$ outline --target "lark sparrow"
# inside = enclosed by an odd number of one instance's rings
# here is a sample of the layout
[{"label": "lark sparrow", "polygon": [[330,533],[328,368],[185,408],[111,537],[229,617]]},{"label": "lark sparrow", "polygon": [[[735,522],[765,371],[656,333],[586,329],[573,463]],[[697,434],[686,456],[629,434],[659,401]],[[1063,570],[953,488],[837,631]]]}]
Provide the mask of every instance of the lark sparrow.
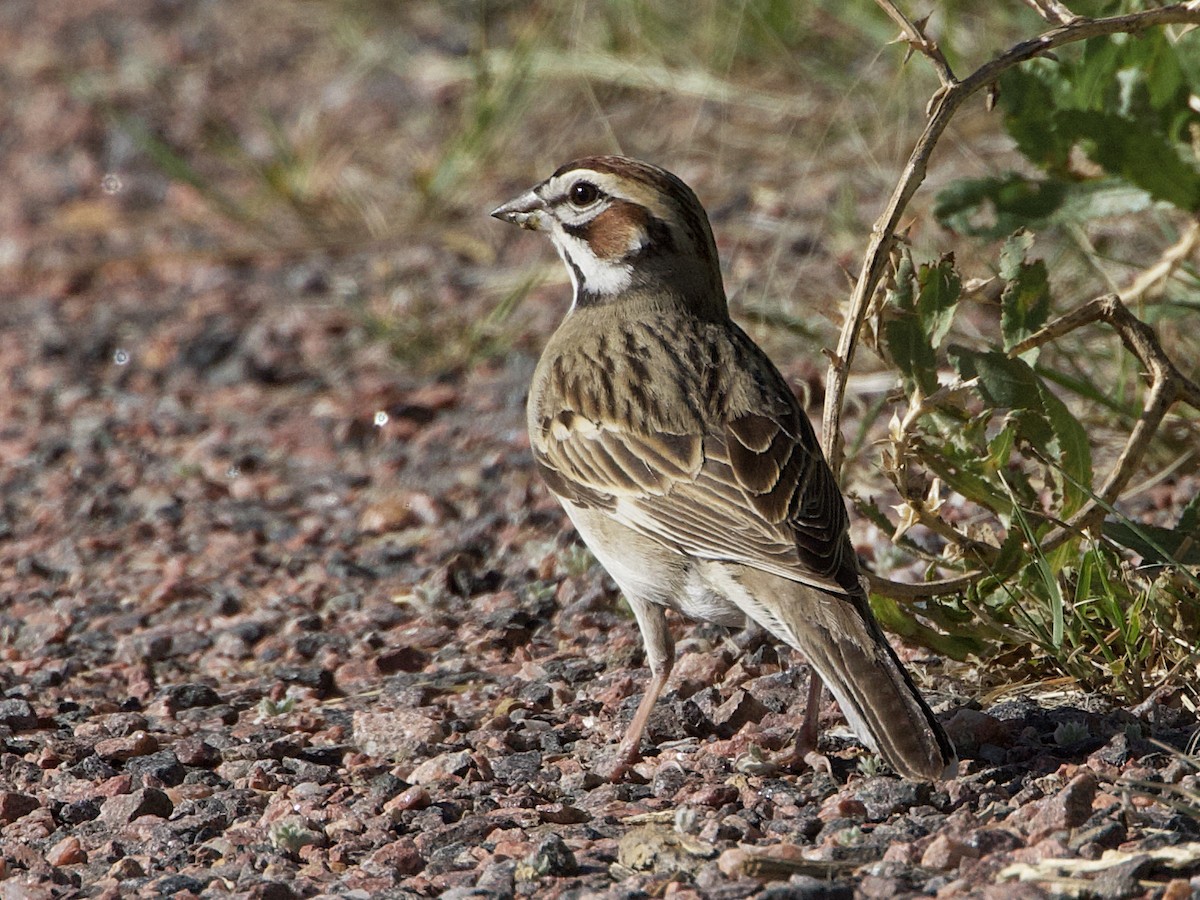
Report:
[{"label": "lark sparrow", "polygon": [[[536,466],[593,553],[621,588],[640,627],[653,677],[618,752],[625,763],[638,758],[643,729],[673,666],[673,642],[665,621],[665,609],[732,627],[754,622],[802,653],[834,695],[858,737],[905,777],[928,780],[949,776],[955,761],[953,748],[872,616],[850,540],[845,504],[809,422],[783,378],[760,348],[729,317],[714,239],[704,209],[688,185],[660,168],[628,158],[601,156],[573,161],[491,215],[549,236],[569,271],[575,294],[570,309],[540,358],[528,398],[527,421]],[[814,745],[820,681],[813,679],[802,737]]]}]

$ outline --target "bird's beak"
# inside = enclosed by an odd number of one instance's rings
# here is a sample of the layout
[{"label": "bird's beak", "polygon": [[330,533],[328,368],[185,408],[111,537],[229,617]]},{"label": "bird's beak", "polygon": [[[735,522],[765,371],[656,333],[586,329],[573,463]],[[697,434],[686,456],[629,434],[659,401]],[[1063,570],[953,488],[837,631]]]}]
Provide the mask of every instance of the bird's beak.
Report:
[{"label": "bird's beak", "polygon": [[515,199],[499,207],[491,212],[491,216],[506,222],[515,224],[525,229],[536,231],[543,230],[543,215],[546,209],[544,201],[531,189]]}]

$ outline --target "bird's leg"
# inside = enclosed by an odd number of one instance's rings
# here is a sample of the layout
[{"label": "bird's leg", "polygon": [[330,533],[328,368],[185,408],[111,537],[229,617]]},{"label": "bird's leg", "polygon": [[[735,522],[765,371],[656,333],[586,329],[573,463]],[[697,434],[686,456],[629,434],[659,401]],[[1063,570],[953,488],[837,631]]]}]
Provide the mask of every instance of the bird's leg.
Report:
[{"label": "bird's leg", "polygon": [[616,763],[604,774],[612,781],[620,780],[630,765],[641,758],[640,743],[648,721],[668,679],[674,663],[674,643],[667,627],[664,609],[656,604],[627,597],[637,620],[644,642],[651,678],[631,723],[618,748]]},{"label": "bird's leg", "polygon": [[818,752],[819,724],[819,708],[824,685],[819,675],[810,665],[810,679],[805,716],[797,735],[795,746],[792,752],[779,762],[786,768],[795,768],[803,766],[816,770],[820,769],[827,773],[831,773],[831,764],[826,756]]}]

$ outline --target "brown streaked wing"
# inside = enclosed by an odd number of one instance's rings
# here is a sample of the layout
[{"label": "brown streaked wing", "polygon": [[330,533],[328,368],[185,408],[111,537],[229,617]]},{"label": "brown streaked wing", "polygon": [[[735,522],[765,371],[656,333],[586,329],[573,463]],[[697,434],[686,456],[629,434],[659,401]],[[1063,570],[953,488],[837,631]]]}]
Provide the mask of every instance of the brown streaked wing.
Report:
[{"label": "brown streaked wing", "polygon": [[573,492],[558,489],[563,481],[583,489],[587,494],[611,499],[621,497],[659,496],[667,492],[679,481],[695,478],[703,462],[702,441],[699,435],[630,435],[615,423],[602,421],[598,424],[581,418],[560,416],[554,423],[544,422],[534,448],[539,464],[555,472],[554,479],[547,482],[559,495],[571,497]]},{"label": "brown streaked wing", "polygon": [[[581,505],[606,509],[616,520],[679,551],[699,558],[738,562],[839,594],[848,588],[836,575],[842,559],[837,547],[845,538],[836,525],[832,528],[833,543],[822,541],[820,533],[798,535],[790,521],[768,521],[736,477],[723,439],[715,435],[702,444],[699,436],[629,435],[611,422],[585,428],[544,429],[534,453],[547,483],[559,496]],[[638,453],[650,447],[660,461],[653,484],[641,471],[637,480],[628,473],[647,460]],[[795,485],[804,481],[802,475],[788,474],[806,454],[801,448],[792,448],[783,472]],[[777,436],[767,448],[776,446]]]}]

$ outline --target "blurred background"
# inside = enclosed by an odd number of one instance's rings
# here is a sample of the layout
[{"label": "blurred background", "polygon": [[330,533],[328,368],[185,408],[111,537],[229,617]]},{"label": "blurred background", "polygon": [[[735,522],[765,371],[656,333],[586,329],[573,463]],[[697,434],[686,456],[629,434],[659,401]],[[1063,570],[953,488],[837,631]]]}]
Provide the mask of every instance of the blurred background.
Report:
[{"label": "blurred background", "polygon": [[[4,58],[3,196],[0,202],[5,292],[71,294],[144,276],[173,287],[171,307],[193,299],[199,272],[231,264],[254,271],[291,270],[276,296],[282,310],[306,293],[344,304],[406,365],[431,373],[516,347],[531,353],[564,305],[566,278],[550,248],[487,219],[486,212],[579,154],[624,153],[667,166],[693,185],[711,212],[736,312],[757,331],[787,329],[785,362],[824,370],[816,348],[830,345],[869,230],[911,146],[936,79],[922,59],[905,62],[896,29],[870,2],[704,2],[682,6],[622,0],[593,3],[435,2],[17,2],[0,9]],[[952,61],[970,66],[1041,24],[1020,4],[942,3],[932,23]],[[978,102],[963,113],[936,159],[931,184],[1010,167],[1011,147]],[[914,214],[914,242],[935,252],[950,249],[950,241]],[[161,304],[142,290],[141,307]]]}]

